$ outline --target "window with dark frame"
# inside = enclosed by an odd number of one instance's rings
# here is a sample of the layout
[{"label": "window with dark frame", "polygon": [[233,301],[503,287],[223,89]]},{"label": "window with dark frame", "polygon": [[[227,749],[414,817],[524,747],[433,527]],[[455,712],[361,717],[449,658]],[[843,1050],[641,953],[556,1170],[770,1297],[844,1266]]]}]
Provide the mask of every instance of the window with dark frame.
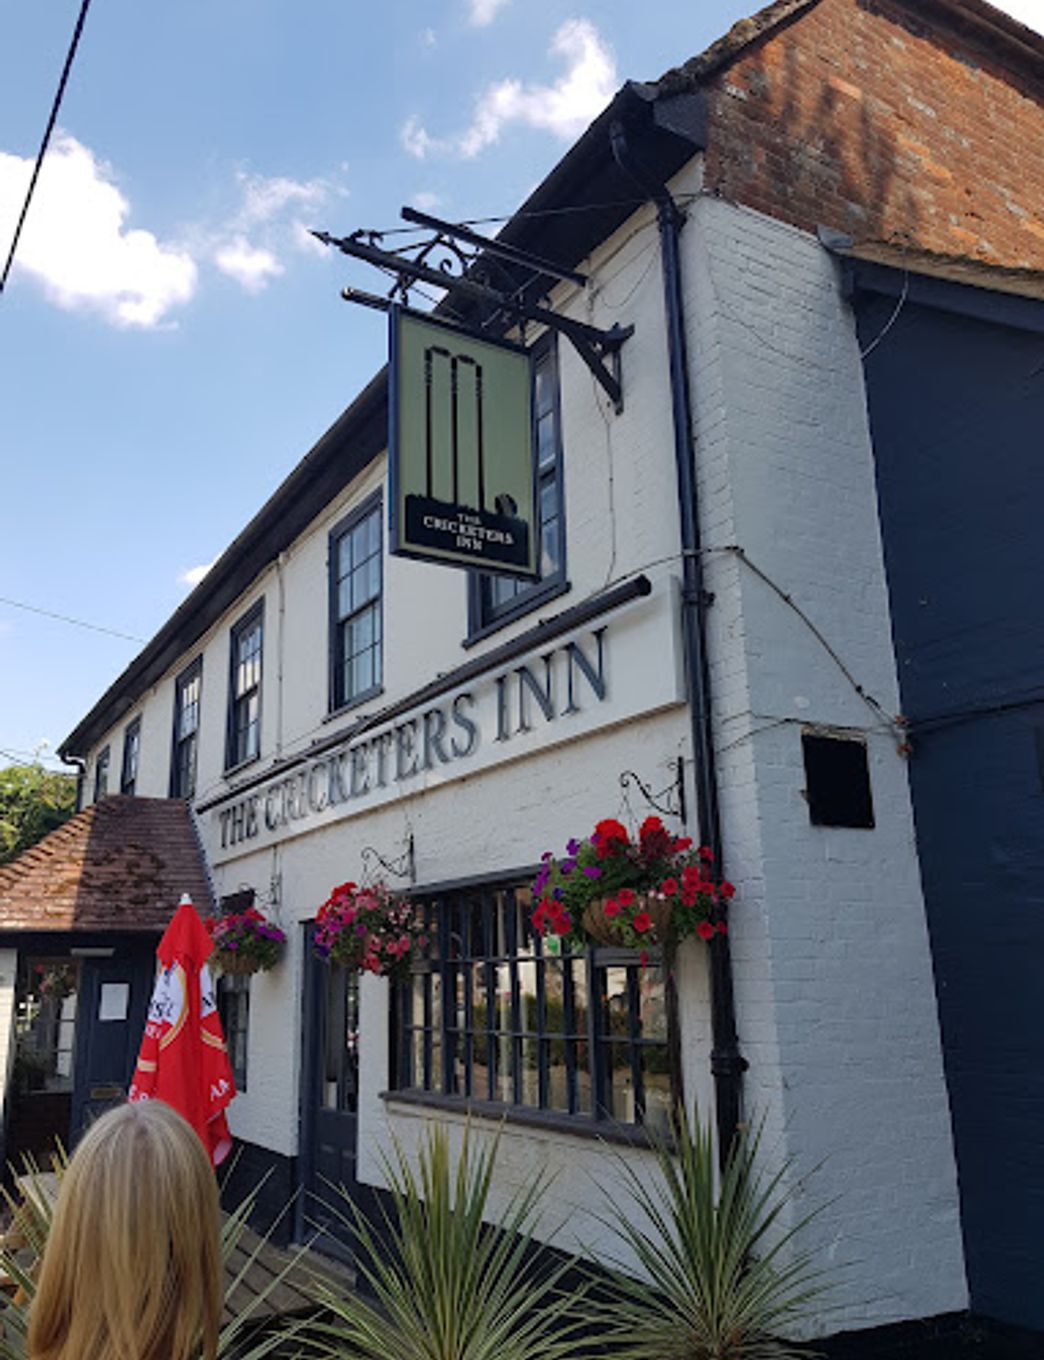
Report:
[{"label": "window with dark frame", "polygon": [[241,974],[224,974],[219,980],[217,990],[218,1009],[237,1092],[242,1093],[247,1090],[247,1062],[250,995],[250,976]]},{"label": "window with dark frame", "polygon": [[110,760],[110,748],[108,744],[96,757],[93,801],[97,802],[108,795],[108,779]]},{"label": "window with dark frame", "polygon": [[334,711],[362,701],[378,692],[382,684],[382,579],[383,575],[382,510],[381,498],[377,495],[355,510],[331,531],[329,553],[330,629],[330,710]]},{"label": "window with dark frame", "polygon": [[600,949],[564,954],[531,928],[531,896],[526,888],[502,888],[450,894],[423,904],[430,947],[395,993],[396,1033],[396,1089],[542,1112],[547,1117],[667,1129],[672,1103],[665,980],[660,957],[651,950],[644,965],[635,950]]},{"label": "window with dark frame", "polygon": [[175,695],[173,745],[170,786],[170,797],[192,799],[195,794],[202,669],[202,658],[197,658],[175,681]]},{"label": "window with dark frame", "polygon": [[124,732],[120,786],[121,793],[125,795],[134,795],[136,787],[140,756],[141,720],[140,715],[128,725]]},{"label": "window with dark frame", "polygon": [[258,757],[260,753],[260,712],[263,640],[263,600],[250,610],[231,630],[230,653],[230,680],[226,769],[234,768]]},{"label": "window with dark frame", "polygon": [[561,432],[557,354],[553,339],[550,335],[536,347],[533,360],[533,413],[537,474],[537,531],[540,544],[540,579],[536,581],[506,575],[473,572],[469,582],[469,629],[475,633],[525,613],[565,584],[565,532]]}]

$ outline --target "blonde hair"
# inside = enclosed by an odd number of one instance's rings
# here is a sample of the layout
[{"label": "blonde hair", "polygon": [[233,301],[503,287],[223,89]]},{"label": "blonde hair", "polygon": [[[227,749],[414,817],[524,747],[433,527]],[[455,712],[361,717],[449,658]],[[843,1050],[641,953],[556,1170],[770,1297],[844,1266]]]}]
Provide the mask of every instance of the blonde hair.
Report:
[{"label": "blonde hair", "polygon": [[214,1173],[198,1135],[174,1110],[157,1100],[121,1106],[98,1119],[85,1134],[64,1174],[30,1315],[27,1343],[30,1360],[188,1360],[201,1354],[207,1360],[215,1358],[223,1293],[218,1197]]}]

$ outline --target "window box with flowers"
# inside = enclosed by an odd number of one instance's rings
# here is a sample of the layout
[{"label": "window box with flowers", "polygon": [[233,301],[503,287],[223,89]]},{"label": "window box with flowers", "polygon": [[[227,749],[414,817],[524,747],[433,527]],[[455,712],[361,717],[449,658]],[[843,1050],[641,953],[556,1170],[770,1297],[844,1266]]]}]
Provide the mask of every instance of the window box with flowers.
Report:
[{"label": "window box with flowers", "polygon": [[210,961],[214,970],[227,975],[248,975],[272,969],[281,959],[286,943],[286,934],[253,906],[244,910],[208,920],[207,925],[214,943],[214,951]]}]

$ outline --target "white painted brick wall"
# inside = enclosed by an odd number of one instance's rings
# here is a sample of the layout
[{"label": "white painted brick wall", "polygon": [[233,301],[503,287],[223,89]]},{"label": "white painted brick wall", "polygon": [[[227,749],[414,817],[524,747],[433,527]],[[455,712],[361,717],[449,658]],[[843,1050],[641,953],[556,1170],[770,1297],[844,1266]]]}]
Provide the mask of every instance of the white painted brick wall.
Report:
[{"label": "white painted brick wall", "polygon": [[[727,870],[740,887],[732,934],[741,1045],[752,1066],[745,1087],[748,1113],[765,1118],[767,1147],[776,1155],[795,1158],[798,1174],[822,1163],[802,1204],[833,1201],[811,1230],[825,1264],[844,1261],[833,1311],[819,1320],[816,1331],[866,1326],[964,1308],[967,1302],[948,1105],[906,770],[891,733],[861,699],[805,624],[733,554],[708,552],[707,584],[715,592],[711,636]],[[708,548],[738,544],[814,621],[864,688],[892,715],[898,704],[869,435],[856,339],[831,260],[811,237],[749,211],[704,197],[690,207],[683,243],[704,541]],[[877,826],[872,831],[812,827],[803,797],[800,721],[862,730],[867,737]]]}]

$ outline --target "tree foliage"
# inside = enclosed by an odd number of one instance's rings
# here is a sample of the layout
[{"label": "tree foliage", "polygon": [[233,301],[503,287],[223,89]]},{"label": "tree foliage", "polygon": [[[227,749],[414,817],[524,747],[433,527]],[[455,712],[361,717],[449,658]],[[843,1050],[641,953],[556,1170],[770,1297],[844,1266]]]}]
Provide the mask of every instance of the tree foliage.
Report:
[{"label": "tree foliage", "polygon": [[38,763],[29,765],[13,765],[0,770],[0,864],[6,864],[69,819],[75,810],[76,780],[73,775],[49,771]]}]

